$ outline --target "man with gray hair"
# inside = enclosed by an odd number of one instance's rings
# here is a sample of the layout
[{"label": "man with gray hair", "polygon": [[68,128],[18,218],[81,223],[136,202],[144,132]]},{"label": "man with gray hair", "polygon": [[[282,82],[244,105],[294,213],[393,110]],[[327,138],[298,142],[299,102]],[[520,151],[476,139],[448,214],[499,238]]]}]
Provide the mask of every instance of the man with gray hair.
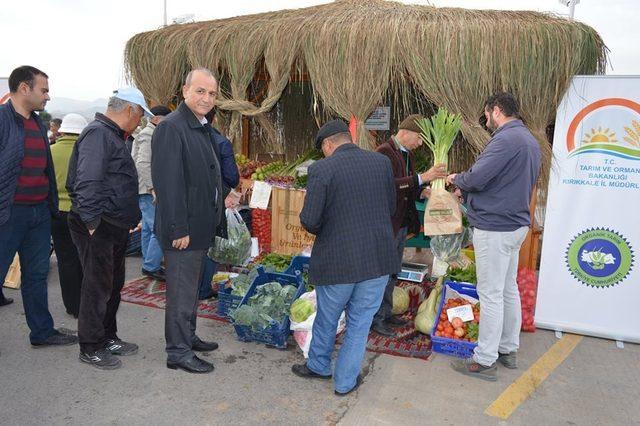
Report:
[{"label": "man with gray hair", "polygon": [[199,283],[205,251],[213,244],[217,227],[221,220],[224,206],[219,150],[210,125],[205,117],[214,106],[218,92],[218,83],[208,69],[196,69],[189,73],[182,91],[184,101],[157,126],[152,138],[152,160],[151,169],[157,203],[156,210],[155,232],[165,257],[167,292],[166,297],[165,328],[167,367],[171,369],[179,369],[192,373],[208,373],[214,370],[214,365],[196,356],[193,351],[211,351],[218,347],[218,343],[202,341],[195,333]]},{"label": "man with gray hair", "polygon": [[122,341],[117,335],[116,315],[120,301],[120,292],[124,284],[125,272],[125,254],[129,231],[139,223],[141,215],[138,205],[138,182],[136,168],[125,142],[129,134],[138,126],[143,115],[151,115],[141,92],[135,88],[125,87],[117,90],[109,100],[106,114],[96,114],[94,121],[83,130],[74,147],[70,161],[66,186],[72,205],[68,218],[72,238],[77,248],[83,271],[83,277],[80,308],[78,319],[78,334],[80,346],[80,360],[100,369],[115,369],[121,366],[121,361],[113,355],[134,355],[138,349],[137,345]]}]

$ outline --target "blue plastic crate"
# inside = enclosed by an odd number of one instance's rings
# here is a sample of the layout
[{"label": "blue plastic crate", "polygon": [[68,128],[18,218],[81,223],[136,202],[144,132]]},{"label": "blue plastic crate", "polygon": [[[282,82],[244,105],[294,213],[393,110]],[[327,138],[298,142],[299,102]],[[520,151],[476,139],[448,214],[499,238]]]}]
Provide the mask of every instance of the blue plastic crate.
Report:
[{"label": "blue plastic crate", "polygon": [[308,273],[310,257],[306,256],[299,255],[294,257],[293,258],[289,266],[283,273],[290,275],[295,275],[296,272],[300,272],[300,274]]},{"label": "blue plastic crate", "polygon": [[222,287],[218,292],[218,299],[217,310],[218,314],[222,316],[229,317],[230,313],[234,310],[239,306],[241,302],[243,297],[234,295],[231,294],[232,288]]},{"label": "blue plastic crate", "polygon": [[[268,327],[261,331],[252,330],[250,326],[238,325],[234,324],[238,339],[245,342],[254,341],[264,343],[270,346],[283,349],[287,347],[287,341],[290,334],[290,322],[289,315],[286,315],[282,323],[272,322]],[[282,285],[292,285],[298,287],[293,300],[299,298],[305,291],[305,286],[303,282],[301,274],[292,275],[281,273],[267,272],[260,266],[258,269],[258,276],[256,277],[243,298],[239,306],[247,304],[249,300],[254,294],[258,286],[274,281],[278,282]]]},{"label": "blue plastic crate", "polygon": [[141,254],[141,230],[138,230],[129,234],[125,254],[127,256],[133,256]]},{"label": "blue plastic crate", "polygon": [[[459,340],[436,336],[435,334],[437,325],[445,303],[452,295],[451,289],[461,295],[467,296],[479,300],[475,285],[450,281],[446,281],[443,290],[443,296],[440,304],[431,335],[432,351],[461,358],[468,358],[472,356],[477,343],[473,343]],[[458,297],[454,293],[454,297]]]}]

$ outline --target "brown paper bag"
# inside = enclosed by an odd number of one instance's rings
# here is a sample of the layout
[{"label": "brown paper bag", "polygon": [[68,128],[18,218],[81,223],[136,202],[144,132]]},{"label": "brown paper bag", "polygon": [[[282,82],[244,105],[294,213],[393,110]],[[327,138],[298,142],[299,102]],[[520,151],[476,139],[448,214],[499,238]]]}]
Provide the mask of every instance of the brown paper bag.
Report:
[{"label": "brown paper bag", "polygon": [[442,188],[437,188],[432,190],[425,210],[424,219],[424,234],[428,236],[456,234],[462,232],[462,215],[458,201],[453,194],[448,192]]},{"label": "brown paper bag", "polygon": [[19,256],[16,254],[13,261],[8,270],[3,286],[8,288],[19,289],[21,284],[21,271],[20,267]]},{"label": "brown paper bag", "polygon": [[300,190],[296,190],[273,187],[271,196],[272,210],[272,231],[271,251],[280,254],[298,254],[312,246],[315,239],[315,237],[304,230],[300,222],[299,215],[303,208],[306,191]]}]

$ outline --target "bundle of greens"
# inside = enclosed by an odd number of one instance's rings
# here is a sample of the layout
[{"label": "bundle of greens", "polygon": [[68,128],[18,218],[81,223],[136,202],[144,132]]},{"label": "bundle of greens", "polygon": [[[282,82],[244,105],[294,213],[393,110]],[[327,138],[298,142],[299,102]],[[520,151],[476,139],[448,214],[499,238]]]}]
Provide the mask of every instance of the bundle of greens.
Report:
[{"label": "bundle of greens", "polygon": [[256,261],[256,265],[257,264],[264,266],[265,271],[270,272],[274,271],[277,272],[282,272],[288,268],[293,258],[293,255],[282,255],[275,253],[268,253]]},{"label": "bundle of greens", "polygon": [[254,331],[258,332],[263,330],[273,323],[281,324],[284,320],[288,313],[297,289],[291,285],[282,285],[275,280],[257,287],[254,295],[250,297],[246,305],[243,305],[231,313],[234,324],[248,326]]},{"label": "bundle of greens", "polygon": [[[443,164],[448,167],[448,153],[461,127],[461,116],[458,114],[450,114],[446,108],[441,107],[435,115],[430,118],[424,118],[416,121],[422,132],[420,135],[424,143],[432,152],[434,164]],[[431,185],[432,189],[440,188],[445,189],[445,178],[434,180]]]},{"label": "bundle of greens", "polygon": [[214,246],[209,249],[208,256],[215,261],[222,264],[235,265],[239,266],[244,264],[250,256],[251,252],[251,234],[239,215],[236,210],[227,209],[226,213],[228,238],[224,239],[217,236],[215,239]]},{"label": "bundle of greens", "polygon": [[473,284],[477,284],[476,268],[474,262],[465,268],[456,268],[450,267],[447,276],[452,281],[469,283]]},{"label": "bundle of greens", "polygon": [[256,274],[252,272],[251,274],[240,274],[236,277],[231,280],[231,295],[235,296],[244,297],[250,286],[252,281]]}]

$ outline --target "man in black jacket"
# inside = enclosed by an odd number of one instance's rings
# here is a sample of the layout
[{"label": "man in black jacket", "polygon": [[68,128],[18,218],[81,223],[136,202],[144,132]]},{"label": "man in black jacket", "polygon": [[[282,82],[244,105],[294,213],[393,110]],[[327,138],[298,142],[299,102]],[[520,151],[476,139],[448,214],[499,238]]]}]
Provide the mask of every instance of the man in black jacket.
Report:
[{"label": "man in black jacket", "polygon": [[211,245],[222,216],[224,199],[218,149],[213,137],[212,130],[205,117],[213,107],[218,93],[217,81],[208,69],[195,69],[188,74],[183,90],[184,102],[157,126],[152,139],[152,178],[157,199],[155,229],[156,234],[165,255],[167,291],[166,297],[165,328],[167,368],[180,369],[193,373],[207,373],[213,371],[214,365],[195,356],[194,351],[211,351],[219,346],[214,342],[204,342],[195,335],[198,298],[198,287],[205,252]]},{"label": "man in black jacket", "polygon": [[380,306],[389,275],[399,271],[400,267],[391,220],[396,208],[396,192],[390,159],[381,154],[362,150],[352,143],[347,124],[336,119],[321,128],[316,139],[316,147],[322,150],[326,158],[315,163],[309,168],[307,192],[300,220],[305,229],[316,236],[309,267],[309,282],[317,287],[317,312],[313,327],[313,335],[307,364],[293,365],[292,370],[296,375],[307,378],[331,378],[331,355],[334,347],[339,317],[347,307],[347,331],[337,359],[333,375],[335,394],[345,396],[361,384],[360,369],[365,352],[368,333],[374,315]]},{"label": "man in black jacket", "polygon": [[139,223],[141,215],[138,205],[138,180],[134,162],[126,145],[127,137],[139,124],[144,113],[151,115],[141,92],[134,88],[126,87],[117,90],[109,100],[106,114],[96,114],[95,120],[84,129],[74,147],[70,162],[66,186],[72,203],[71,211],[68,216],[69,227],[83,267],[83,276],[78,328],[80,344],[80,360],[101,369],[115,369],[121,366],[121,361],[113,355],[132,355],[138,352],[137,345],[123,341],[117,337],[116,315],[120,301],[120,292],[124,284],[125,272],[125,254],[129,231]]}]

